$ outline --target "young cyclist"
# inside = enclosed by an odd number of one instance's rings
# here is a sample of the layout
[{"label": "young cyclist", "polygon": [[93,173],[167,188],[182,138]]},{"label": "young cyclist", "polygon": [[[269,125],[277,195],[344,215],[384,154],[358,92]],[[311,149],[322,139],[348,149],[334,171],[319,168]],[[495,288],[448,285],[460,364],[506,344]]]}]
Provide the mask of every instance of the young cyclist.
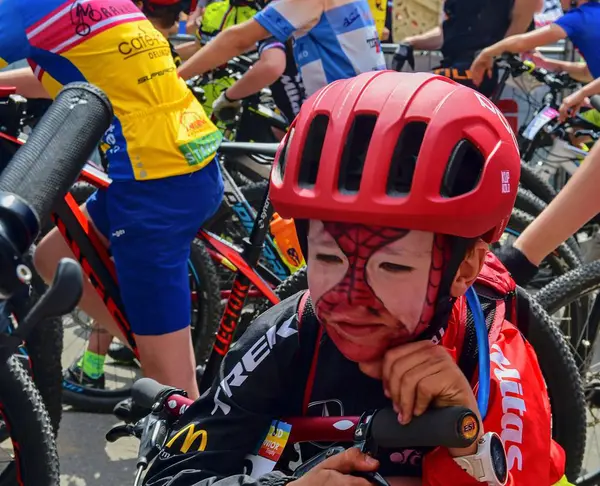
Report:
[{"label": "young cyclist", "polygon": [[596,0],[561,0],[561,4],[565,13],[553,23],[527,33],[511,36],[484,49],[473,62],[471,69],[474,82],[479,85],[486,75],[492,73],[494,66],[494,57],[506,52],[519,53],[530,51],[540,46],[555,43],[564,38],[569,38],[587,63],[571,67],[570,71],[575,73],[578,79],[586,79],[588,72],[594,78],[600,77],[600,58],[597,47],[600,42],[600,3]]},{"label": "young cyclist", "polygon": [[[33,0],[24,4],[18,0],[3,0],[0,4],[0,65],[27,58],[32,68],[26,86],[38,80],[52,97],[66,84],[75,81],[87,81],[101,88],[112,102],[116,118],[102,140],[107,146],[108,172],[113,182],[107,191],[100,191],[91,197],[84,210],[92,225],[111,249],[126,311],[139,348],[144,373],[178,386],[197,396],[194,355],[190,335],[190,302],[187,263],[190,245],[198,228],[214,213],[222,198],[223,187],[218,165],[213,160],[222,135],[208,119],[193,94],[178,76],[168,41],[153,26],[131,0]],[[77,382],[101,387],[103,383],[102,366],[110,335],[104,341],[97,332],[98,339],[92,339],[81,366],[72,366],[67,375]],[[45,279],[51,279],[59,259],[72,254],[61,236],[54,230],[40,243],[36,255],[36,266]],[[98,294],[88,281],[79,307],[114,335],[120,335],[117,326]],[[173,0],[144,0],[143,8],[173,5]],[[91,377],[85,369],[99,374]]]},{"label": "young cyclist", "polygon": [[185,62],[179,69],[180,75],[185,79],[207,72],[225,63],[234,57],[253,48],[257,42],[272,36],[283,43],[293,36],[294,40],[294,54],[308,96],[331,81],[351,77],[362,72],[385,69],[385,62],[374,20],[367,0],[280,0],[270,3],[251,19],[220,32],[214,39]]},{"label": "young cyclist", "polygon": [[[387,450],[374,461],[352,450],[329,461],[299,480],[272,471],[254,479],[244,475],[245,458],[264,438],[272,419],[303,414],[318,416],[359,415],[368,410],[393,406],[404,424],[430,407],[461,405],[478,412],[473,385],[461,367],[468,314],[464,294],[475,281],[493,283],[495,290],[506,294],[515,284],[486,247],[500,237],[510,216],[518,186],[520,160],[515,138],[506,120],[484,96],[445,77],[385,71],[334,82],[308,99],[288,132],[273,167],[270,194],[275,208],[283,217],[293,218],[307,257],[309,289],[281,302],[258,318],[225,357],[218,378],[210,390],[190,407],[147,476],[147,486],[267,485],[368,486],[368,480],[347,475],[354,471],[378,471],[396,485],[475,485],[480,483],[456,465],[455,457],[467,461],[479,450],[482,463],[490,460],[480,448]],[[501,434],[507,452],[508,485],[563,484],[564,452],[551,440],[551,420],[547,392],[534,351],[503,312],[494,311],[490,336],[492,368],[488,412],[482,428]],[[319,450],[314,444],[300,446],[302,462]]]}]

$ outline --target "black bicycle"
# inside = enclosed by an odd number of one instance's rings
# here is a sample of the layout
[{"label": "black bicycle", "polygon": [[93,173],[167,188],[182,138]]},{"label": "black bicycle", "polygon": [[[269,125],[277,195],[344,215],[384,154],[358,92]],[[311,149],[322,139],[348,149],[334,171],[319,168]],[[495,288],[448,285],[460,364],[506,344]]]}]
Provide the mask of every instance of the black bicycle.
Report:
[{"label": "black bicycle", "polygon": [[[10,163],[0,176],[0,294],[2,302],[11,302],[12,297],[27,289],[32,279],[32,268],[29,260],[23,257],[39,233],[42,218],[49,213],[53,205],[73,183],[84,164],[86,157],[108,127],[112,118],[112,108],[104,94],[91,86],[83,84],[73,84],[64,88],[30,137],[28,143],[16,152]],[[0,475],[0,486],[56,486],[59,482],[58,456],[53,428],[41,396],[18,357],[20,347],[39,332],[39,323],[45,319],[58,317],[71,311],[80,299],[83,289],[83,275],[80,267],[74,260],[64,259],[59,264],[54,281],[48,290],[21,318],[16,328],[0,333],[0,414],[2,418],[0,433],[2,440],[11,439],[14,449]]]}]

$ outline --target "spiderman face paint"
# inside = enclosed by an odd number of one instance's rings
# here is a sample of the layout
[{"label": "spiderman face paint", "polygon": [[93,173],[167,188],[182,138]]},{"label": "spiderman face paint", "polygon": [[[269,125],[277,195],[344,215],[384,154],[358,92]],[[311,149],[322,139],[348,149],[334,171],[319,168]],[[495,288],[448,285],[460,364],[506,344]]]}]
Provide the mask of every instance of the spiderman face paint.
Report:
[{"label": "spiderman face paint", "polygon": [[426,328],[432,316],[444,262],[441,239],[432,233],[362,225],[311,221],[308,236],[308,281],[317,316],[338,348],[348,359],[358,362],[366,362],[378,359],[388,348],[412,340]]}]

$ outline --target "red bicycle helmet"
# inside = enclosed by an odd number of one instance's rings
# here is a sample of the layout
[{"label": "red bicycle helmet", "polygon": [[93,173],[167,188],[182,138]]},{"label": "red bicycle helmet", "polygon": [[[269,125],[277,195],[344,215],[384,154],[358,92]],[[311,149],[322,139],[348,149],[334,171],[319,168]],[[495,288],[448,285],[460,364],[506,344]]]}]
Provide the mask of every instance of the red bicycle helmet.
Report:
[{"label": "red bicycle helmet", "polygon": [[400,73],[391,71],[368,72],[351,79],[336,81],[313,95],[304,104],[281,145],[272,170],[270,196],[276,210],[283,218],[315,219],[422,230],[468,238],[482,237],[487,242],[497,241],[506,227],[515,201],[520,172],[520,158],[515,137],[507,121],[492,102],[480,94],[447,78],[426,73]]}]

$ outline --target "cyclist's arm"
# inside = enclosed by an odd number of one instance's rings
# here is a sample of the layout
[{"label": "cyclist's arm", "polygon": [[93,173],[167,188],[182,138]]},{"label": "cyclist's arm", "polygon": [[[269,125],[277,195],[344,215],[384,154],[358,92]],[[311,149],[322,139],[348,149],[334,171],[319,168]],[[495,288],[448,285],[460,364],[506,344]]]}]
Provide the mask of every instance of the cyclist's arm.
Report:
[{"label": "cyclist's arm", "polygon": [[[556,249],[559,245],[576,232],[586,223],[600,212],[600,193],[597,188],[600,177],[600,144],[596,144],[576,172],[570,179],[565,186],[548,206],[523,232],[514,243],[514,247],[520,250],[530,262],[538,266],[546,256]],[[583,87],[583,90],[595,86],[600,93],[600,80]]]},{"label": "cyclist's arm", "polygon": [[509,37],[516,34],[521,34],[527,31],[533,20],[534,15],[540,8],[540,4],[539,0],[515,0],[511,16],[511,22],[507,31],[504,37]]},{"label": "cyclist's arm", "polygon": [[[230,486],[243,484],[247,486],[265,485],[280,474],[275,473],[254,479],[243,474],[247,455],[253,453],[267,435],[272,419],[291,414],[286,401],[291,389],[296,383],[292,380],[295,354],[298,347],[297,321],[294,315],[299,298],[274,307],[257,319],[248,329],[224,359],[219,375],[219,381],[187,410],[181,419],[177,429],[170,434],[164,450],[148,472],[146,486]],[[303,389],[304,383],[296,384]]]},{"label": "cyclist's arm", "polygon": [[286,58],[285,49],[283,45],[280,47],[270,47],[261,51],[260,58],[244,76],[229,88],[226,91],[226,95],[229,99],[238,100],[249,96],[274,83],[284,73],[286,66]]},{"label": "cyclist's arm", "polygon": [[510,36],[487,48],[483,52],[490,57],[499,56],[505,52],[520,53],[532,50],[540,46],[556,43],[567,36],[564,30],[556,24],[551,24],[529,32],[522,34]]},{"label": "cyclist's arm", "polygon": [[254,47],[257,42],[272,36],[284,43],[298,29],[312,26],[317,23],[321,16],[324,8],[323,0],[279,0],[270,3],[253,18],[245,22],[222,31],[210,42],[179,68],[179,74],[185,79],[207,72],[225,63],[235,56],[247,51]]},{"label": "cyclist's arm", "polygon": [[554,71],[563,71],[568,73],[575,80],[586,83],[593,81],[594,79],[589,70],[586,62],[574,62],[557,60],[546,58],[544,58],[544,68]]},{"label": "cyclist's arm", "polygon": [[437,50],[441,49],[443,42],[443,32],[440,26],[438,26],[420,35],[415,36],[406,38],[403,42],[407,43],[413,46],[414,49],[421,50]]},{"label": "cyclist's arm", "polygon": [[47,99],[51,98],[33,72],[30,67],[0,72],[0,86],[11,86],[17,88],[17,93],[27,98],[38,98]]},{"label": "cyclist's arm", "polygon": [[[523,338],[519,331],[509,323],[505,321],[498,337],[492,343],[490,351],[491,366],[490,401],[487,415],[483,425],[485,432],[496,431],[502,438],[505,446],[510,473],[507,485],[543,484],[552,485],[558,482],[564,474],[565,457],[561,448],[551,440],[551,415],[545,384],[533,349]],[[425,456],[423,466],[423,486],[440,486],[450,484],[460,486],[474,486],[481,484],[460,469],[444,448],[439,448]]]},{"label": "cyclist's arm", "polygon": [[257,42],[272,35],[253,18],[241,24],[236,25],[220,32],[216,37],[203,47],[184,63],[178,70],[179,75],[184,79],[188,79],[194,76],[206,73],[226,63],[234,57],[252,49]]},{"label": "cyclist's arm", "polygon": [[175,50],[182,60],[186,61],[196,53],[200,48],[200,44],[198,40],[187,42],[176,46]]}]

